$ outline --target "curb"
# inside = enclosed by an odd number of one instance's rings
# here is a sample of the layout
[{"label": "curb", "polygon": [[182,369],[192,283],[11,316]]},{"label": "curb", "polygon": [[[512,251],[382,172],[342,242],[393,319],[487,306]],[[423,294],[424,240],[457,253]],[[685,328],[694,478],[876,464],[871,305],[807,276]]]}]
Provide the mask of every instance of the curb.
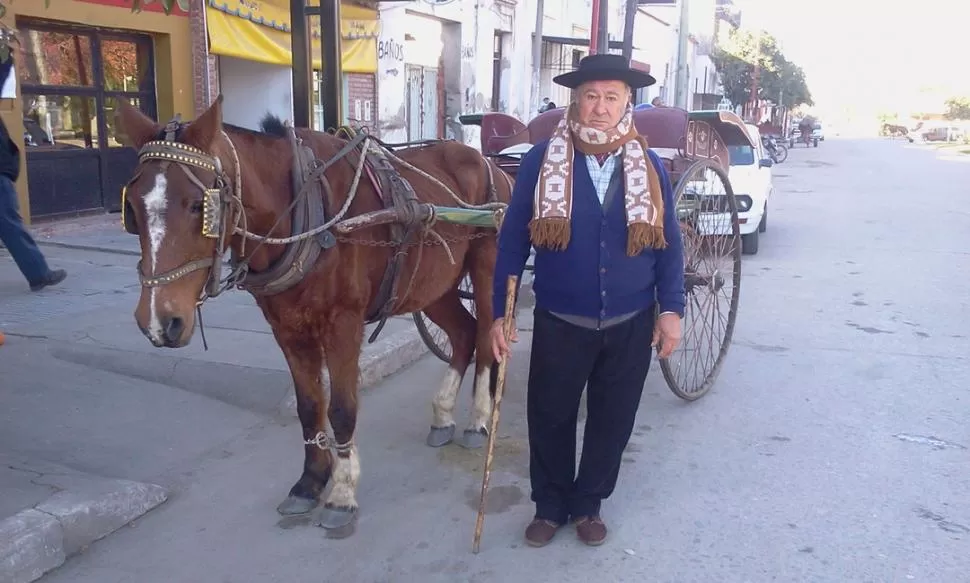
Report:
[{"label": "curb", "polygon": [[[296,401],[291,374],[287,369],[271,369],[130,351],[94,345],[59,343],[50,347],[50,354],[57,359],[129,377],[174,387],[197,393],[200,386],[207,389],[206,396],[249,411],[270,416],[297,416]],[[398,332],[375,342],[374,348],[363,354],[360,363],[360,390],[369,389],[424,357],[429,351],[415,328]],[[240,391],[239,387],[261,387],[260,391]],[[330,383],[324,369],[325,387]]]},{"label": "curb", "polygon": [[60,491],[34,507],[26,509],[0,522],[0,580],[4,583],[29,583],[38,579],[48,572],[60,566],[70,557],[83,550],[88,545],[108,535],[160,505],[168,499],[168,491],[159,485],[123,480],[100,479],[88,477],[80,488]]}]

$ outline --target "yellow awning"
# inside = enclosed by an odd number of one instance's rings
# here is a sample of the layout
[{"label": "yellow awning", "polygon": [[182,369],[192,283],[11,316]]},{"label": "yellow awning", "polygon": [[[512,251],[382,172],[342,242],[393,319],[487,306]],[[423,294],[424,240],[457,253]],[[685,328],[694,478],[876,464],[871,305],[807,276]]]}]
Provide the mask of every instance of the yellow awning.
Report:
[{"label": "yellow awning", "polygon": [[[214,54],[279,65],[288,66],[292,65],[288,0],[208,0],[206,11],[210,51]],[[341,4],[341,59],[343,72],[377,73],[377,38],[379,27],[377,11],[354,5]],[[312,19],[311,37],[313,64],[314,69],[322,69],[321,52],[321,33],[318,19]],[[310,0],[308,4],[317,5],[319,0]]]}]

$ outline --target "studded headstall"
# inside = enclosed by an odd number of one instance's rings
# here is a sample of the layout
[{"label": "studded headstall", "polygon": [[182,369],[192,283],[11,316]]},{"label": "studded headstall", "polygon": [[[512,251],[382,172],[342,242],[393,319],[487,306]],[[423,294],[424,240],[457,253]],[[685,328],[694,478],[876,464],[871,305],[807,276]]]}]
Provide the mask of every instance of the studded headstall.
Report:
[{"label": "studded headstall", "polygon": [[[139,164],[150,160],[161,161],[163,173],[169,164],[174,164],[184,171],[189,180],[203,192],[203,207],[202,236],[218,240],[213,256],[193,260],[164,273],[151,276],[145,275],[140,259],[137,268],[142,286],[151,288],[169,284],[197,270],[209,268],[210,272],[200,302],[207,298],[219,295],[226,288],[222,286],[221,277],[222,258],[226,250],[228,222],[233,194],[220,160],[195,147],[175,141],[176,135],[184,127],[178,115],[166,125],[164,138],[145,143],[139,152]],[[139,177],[140,171],[136,173],[122,191],[122,223],[127,233],[138,234],[138,228],[127,200],[127,189]],[[192,170],[193,167],[213,173],[215,177],[212,186],[206,186]]]}]

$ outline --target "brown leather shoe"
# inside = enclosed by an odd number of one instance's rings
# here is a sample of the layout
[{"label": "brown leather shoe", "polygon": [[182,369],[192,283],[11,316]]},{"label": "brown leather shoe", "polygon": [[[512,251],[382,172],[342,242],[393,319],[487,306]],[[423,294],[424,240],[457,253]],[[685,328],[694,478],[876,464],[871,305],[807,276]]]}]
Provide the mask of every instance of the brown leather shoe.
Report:
[{"label": "brown leather shoe", "polygon": [[598,516],[584,516],[575,520],[576,531],[579,539],[584,543],[590,546],[597,546],[601,544],[605,541],[607,534],[607,528],[602,519]]},{"label": "brown leather shoe", "polygon": [[535,518],[527,527],[525,531],[525,539],[528,544],[533,547],[542,547],[548,544],[553,538],[561,525],[545,519]]}]

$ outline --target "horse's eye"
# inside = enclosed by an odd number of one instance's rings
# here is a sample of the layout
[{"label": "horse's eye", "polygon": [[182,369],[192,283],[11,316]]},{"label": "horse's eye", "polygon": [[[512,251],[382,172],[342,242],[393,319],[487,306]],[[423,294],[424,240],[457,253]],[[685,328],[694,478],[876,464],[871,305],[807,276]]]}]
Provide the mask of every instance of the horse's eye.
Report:
[{"label": "horse's eye", "polygon": [[196,201],[191,204],[190,209],[192,213],[202,213],[204,209],[203,201]]}]

